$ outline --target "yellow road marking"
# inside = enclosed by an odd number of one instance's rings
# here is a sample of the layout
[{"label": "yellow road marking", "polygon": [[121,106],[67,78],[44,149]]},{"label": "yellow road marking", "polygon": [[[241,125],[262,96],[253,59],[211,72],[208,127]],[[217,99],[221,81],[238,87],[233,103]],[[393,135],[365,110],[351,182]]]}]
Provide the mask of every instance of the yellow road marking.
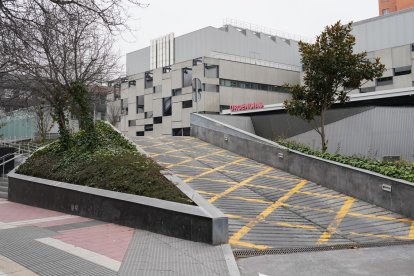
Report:
[{"label": "yellow road marking", "polygon": [[[257,168],[265,168],[269,166],[264,165],[255,165],[239,163],[238,166],[250,167]],[[223,164],[227,163],[227,162],[219,160],[214,160],[203,158],[204,159],[199,159],[206,162],[220,163]]]},{"label": "yellow road marking", "polygon": [[404,236],[397,236],[384,234],[380,234],[364,233],[353,232],[349,232],[350,235],[361,236],[369,237],[373,237],[385,239],[392,239],[409,240],[414,239],[414,237]]},{"label": "yellow road marking", "polygon": [[[191,147],[186,148],[176,149],[161,153],[156,153],[158,154],[151,155],[151,157],[156,157],[162,155],[166,155],[170,153],[186,151],[197,148],[201,148],[210,145],[208,144],[201,144]],[[187,156],[186,158],[188,158]]]},{"label": "yellow road marking", "polygon": [[160,143],[152,145],[145,146],[141,146],[142,149],[153,147],[157,147],[163,145],[167,145],[174,144],[174,142],[168,142],[164,143]]},{"label": "yellow road marking", "polygon": [[[244,180],[238,184],[235,185],[231,187],[219,194],[209,199],[209,202],[214,202],[224,196],[234,191],[247,184],[258,177],[263,175],[273,170],[273,168],[270,168],[270,167],[266,169]],[[228,164],[231,165],[231,163]]]},{"label": "yellow road marking", "polygon": [[410,239],[414,239],[414,222],[412,222],[411,225],[408,237]]},{"label": "yellow road marking", "polygon": [[[287,177],[275,176],[266,175],[261,177],[272,179],[283,180],[295,181],[299,181],[302,179],[296,178],[289,178]],[[224,172],[236,174],[251,175],[251,173],[242,172],[229,170],[220,170],[220,172]]]},{"label": "yellow road marking", "polygon": [[[337,198],[343,199],[348,197],[344,195],[337,195],[325,194],[310,192],[303,191],[299,191],[296,193],[301,194],[309,195],[317,197]],[[264,189],[268,189],[282,191],[286,192],[290,190],[287,189],[277,188],[273,187],[260,185],[254,184],[247,184],[246,186]]]},{"label": "yellow road marking", "polygon": [[188,183],[189,182],[200,177],[210,174],[219,170],[233,164],[238,164],[236,163],[241,162],[247,159],[247,158],[242,157],[244,158],[240,158],[234,161],[221,166],[216,168],[213,168],[207,171],[197,175],[193,177],[190,177],[184,180],[184,182]]},{"label": "yellow road marking", "polygon": [[[279,221],[262,221],[262,222],[267,224],[285,227],[290,228],[295,228],[311,230],[318,230],[318,228],[314,226],[307,225],[293,224],[285,222]],[[238,219],[246,221],[250,221],[254,219],[255,218],[248,218],[237,215],[229,214],[224,214],[229,218]]]},{"label": "yellow road marking", "polygon": [[319,239],[317,243],[320,244],[326,243],[334,233],[336,233],[337,229],[344,218],[346,216],[355,200],[354,198],[348,198],[345,202],[344,204],[338,212],[335,218],[334,219],[330,224],[327,229],[327,231],[322,234]]},{"label": "yellow road marking", "polygon": [[[249,198],[248,198],[236,196],[225,196],[228,198],[237,199],[242,201],[251,202],[259,203],[270,204],[273,202],[269,201],[259,199]],[[217,196],[217,194],[200,190],[197,190],[195,191],[201,194],[209,195],[213,196]]]},{"label": "yellow road marking", "polygon": [[242,237],[248,233],[251,229],[252,228],[260,222],[262,221],[273,212],[277,209],[294,194],[306,184],[308,182],[305,180],[303,180],[282,197],[277,200],[276,202],[269,206],[263,211],[253,220],[244,226],[229,239],[230,243],[238,242]]},{"label": "yellow road marking", "polygon": [[392,221],[406,222],[410,223],[414,222],[414,220],[406,218],[397,218],[385,216],[381,216],[365,214],[359,213],[352,212],[348,213],[348,215],[356,217],[360,217],[374,219],[378,219]]},{"label": "yellow road marking", "polygon": [[271,248],[271,247],[264,245],[257,245],[249,242],[233,241],[229,241],[229,244],[232,245],[236,245],[259,250],[265,250]]},{"label": "yellow road marking", "polygon": [[[187,165],[183,165],[190,162],[194,160],[199,160],[205,157],[214,155],[221,152],[223,152],[226,150],[221,150],[211,153],[195,158],[191,158],[180,162],[176,164],[173,164],[167,167],[167,168],[171,168],[177,166],[189,166]],[[208,169],[210,168],[203,167],[203,170],[204,169]],[[198,167],[201,168],[202,168],[202,167]]]}]

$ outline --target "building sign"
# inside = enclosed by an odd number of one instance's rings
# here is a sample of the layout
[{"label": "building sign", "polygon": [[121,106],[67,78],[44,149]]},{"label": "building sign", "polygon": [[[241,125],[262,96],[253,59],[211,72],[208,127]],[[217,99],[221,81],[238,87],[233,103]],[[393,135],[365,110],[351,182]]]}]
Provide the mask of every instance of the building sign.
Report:
[{"label": "building sign", "polygon": [[230,109],[232,112],[236,111],[251,110],[256,109],[260,109],[264,107],[264,104],[261,102],[254,102],[256,103],[251,103],[236,105],[230,105]]}]

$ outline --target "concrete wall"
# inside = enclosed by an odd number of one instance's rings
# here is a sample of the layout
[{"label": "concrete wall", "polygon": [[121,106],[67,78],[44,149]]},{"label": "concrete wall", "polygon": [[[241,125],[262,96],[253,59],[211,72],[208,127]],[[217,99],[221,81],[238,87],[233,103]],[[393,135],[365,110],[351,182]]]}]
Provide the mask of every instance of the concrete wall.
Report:
[{"label": "concrete wall", "polygon": [[250,133],[255,134],[255,130],[252,121],[250,117],[240,116],[232,116],[220,115],[206,114],[205,116],[229,125],[237,128]]},{"label": "concrete wall", "polygon": [[[374,107],[376,108],[367,109],[363,112],[352,115],[326,125],[326,133],[328,142],[328,152],[334,153],[337,152],[344,155],[360,155],[375,159],[381,159],[385,156],[398,156],[405,160],[414,161],[414,107]],[[311,130],[292,137],[290,139],[309,146],[315,149],[320,148],[320,137],[315,131]]]},{"label": "concrete wall", "polygon": [[[191,130],[193,136],[207,142],[268,165],[288,172],[344,194],[354,197],[404,215],[414,219],[414,183],[387,177],[379,174],[345,165],[335,162],[311,156],[295,151],[287,149],[277,144],[258,136],[254,135],[224,124],[201,115],[192,114],[191,120],[192,126]],[[391,185],[391,192],[383,191],[382,184]]]},{"label": "concrete wall", "polygon": [[[228,238],[228,225],[227,218],[197,195],[185,187],[186,191],[193,193],[193,199],[202,206],[194,206],[145,197],[65,183],[17,174],[13,171],[8,175],[9,183],[8,199],[14,202],[86,217],[123,225],[188,240],[213,244],[226,243]],[[170,175],[170,180],[175,177]]]}]

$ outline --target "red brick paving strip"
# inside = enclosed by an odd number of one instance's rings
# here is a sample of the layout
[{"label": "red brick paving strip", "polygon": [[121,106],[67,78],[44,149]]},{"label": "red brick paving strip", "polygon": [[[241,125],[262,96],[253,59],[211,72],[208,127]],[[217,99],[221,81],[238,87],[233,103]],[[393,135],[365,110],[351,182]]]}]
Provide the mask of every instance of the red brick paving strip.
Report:
[{"label": "red brick paving strip", "polygon": [[60,216],[67,215],[62,213],[54,211],[39,208],[20,204],[16,203],[10,203],[6,204],[0,204],[0,222],[12,222],[28,220]]},{"label": "red brick paving strip", "polygon": [[95,226],[76,229],[63,231],[58,235],[53,237],[54,238],[75,246],[83,248],[108,257],[118,261],[122,261],[134,232],[134,229],[113,224],[104,224]]}]

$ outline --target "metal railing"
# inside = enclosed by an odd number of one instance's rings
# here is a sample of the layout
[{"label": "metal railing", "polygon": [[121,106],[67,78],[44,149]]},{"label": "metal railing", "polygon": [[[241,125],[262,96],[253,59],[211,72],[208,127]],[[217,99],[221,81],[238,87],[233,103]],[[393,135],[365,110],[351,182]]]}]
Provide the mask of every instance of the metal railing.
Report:
[{"label": "metal railing", "polygon": [[3,160],[2,164],[1,162],[0,165],[1,167],[2,165],[2,177],[3,179],[7,178],[5,176],[5,165],[10,162],[15,160],[16,159],[20,157],[22,157],[25,155],[23,154],[19,154],[17,155],[12,158],[5,161]]}]

